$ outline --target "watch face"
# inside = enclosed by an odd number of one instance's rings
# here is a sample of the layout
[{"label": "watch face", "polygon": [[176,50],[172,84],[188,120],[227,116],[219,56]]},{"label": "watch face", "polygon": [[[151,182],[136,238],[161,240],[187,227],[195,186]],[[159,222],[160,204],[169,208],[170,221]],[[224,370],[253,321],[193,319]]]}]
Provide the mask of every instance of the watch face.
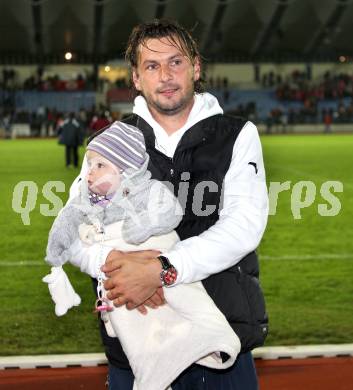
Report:
[{"label": "watch face", "polygon": [[162,266],[162,271],[160,275],[160,278],[162,282],[162,285],[167,286],[171,285],[176,281],[177,277],[177,272],[176,268],[172,265],[167,257],[163,256],[159,256],[157,257],[160,261]]},{"label": "watch face", "polygon": [[164,284],[170,286],[168,285],[172,285],[176,280],[177,276],[177,271],[172,265],[168,270],[168,271],[164,273],[163,278]]}]

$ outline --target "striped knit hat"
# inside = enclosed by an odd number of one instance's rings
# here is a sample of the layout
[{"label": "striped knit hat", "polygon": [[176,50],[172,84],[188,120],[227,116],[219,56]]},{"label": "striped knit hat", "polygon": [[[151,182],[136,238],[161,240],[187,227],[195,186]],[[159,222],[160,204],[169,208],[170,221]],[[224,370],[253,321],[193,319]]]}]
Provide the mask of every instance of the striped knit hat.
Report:
[{"label": "striped knit hat", "polygon": [[117,121],[116,121],[106,130],[97,136],[88,144],[87,149],[98,153],[107,159],[119,168],[125,171],[126,169],[130,168],[138,170],[144,163],[147,157],[144,137],[140,130],[133,126]]}]

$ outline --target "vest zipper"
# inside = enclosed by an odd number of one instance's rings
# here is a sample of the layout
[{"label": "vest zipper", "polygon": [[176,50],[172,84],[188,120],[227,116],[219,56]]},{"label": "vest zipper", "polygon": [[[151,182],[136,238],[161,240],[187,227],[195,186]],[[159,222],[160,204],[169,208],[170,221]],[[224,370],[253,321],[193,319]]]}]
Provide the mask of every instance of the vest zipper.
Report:
[{"label": "vest zipper", "polygon": [[169,171],[171,177],[174,177],[174,158],[171,158],[167,156],[163,153],[154,147],[153,146],[154,151],[161,156],[166,160],[172,165],[172,169],[171,167]]}]

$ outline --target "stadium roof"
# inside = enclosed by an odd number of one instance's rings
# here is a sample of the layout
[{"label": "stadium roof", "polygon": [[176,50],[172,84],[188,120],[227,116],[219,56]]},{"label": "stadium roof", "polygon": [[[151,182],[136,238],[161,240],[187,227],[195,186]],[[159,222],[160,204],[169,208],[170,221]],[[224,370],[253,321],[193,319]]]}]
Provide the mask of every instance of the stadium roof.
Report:
[{"label": "stadium roof", "polygon": [[239,62],[252,60],[263,61],[269,60],[276,61],[335,60],[342,55],[348,56],[353,55],[353,0],[347,0],[10,0],[0,0],[1,29],[0,42],[0,63],[53,63],[64,62],[64,54],[67,50],[73,53],[73,62],[90,63],[102,63],[110,59],[122,57],[127,39],[133,26],[140,22],[162,17],[174,18],[193,31],[201,47],[201,51],[209,61],[230,61]]}]

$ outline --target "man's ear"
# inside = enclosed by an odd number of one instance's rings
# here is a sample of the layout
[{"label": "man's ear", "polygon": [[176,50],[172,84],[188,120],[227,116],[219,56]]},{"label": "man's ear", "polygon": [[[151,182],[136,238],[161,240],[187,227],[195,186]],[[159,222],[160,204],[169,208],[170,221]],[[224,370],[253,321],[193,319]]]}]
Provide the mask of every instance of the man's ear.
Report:
[{"label": "man's ear", "polygon": [[133,68],[132,71],[132,79],[135,87],[137,91],[141,91],[139,76],[136,68]]},{"label": "man's ear", "polygon": [[195,57],[194,62],[193,68],[194,72],[194,81],[196,81],[200,79],[201,73],[201,66],[200,59],[199,57]]}]

